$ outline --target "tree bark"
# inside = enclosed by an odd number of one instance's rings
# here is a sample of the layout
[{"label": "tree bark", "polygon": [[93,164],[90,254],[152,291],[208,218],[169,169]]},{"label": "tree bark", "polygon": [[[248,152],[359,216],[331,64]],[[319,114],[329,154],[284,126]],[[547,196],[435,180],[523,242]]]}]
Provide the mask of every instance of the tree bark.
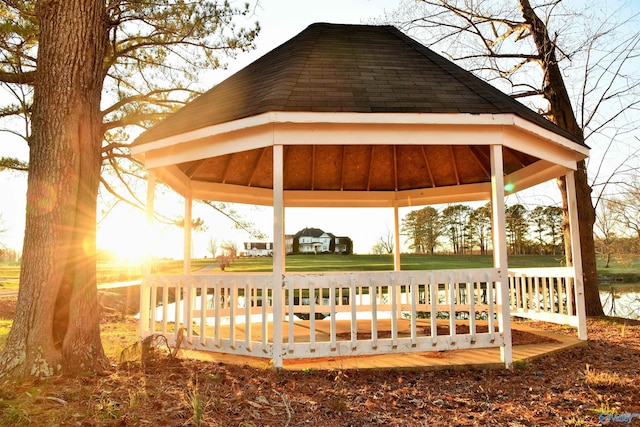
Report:
[{"label": "tree bark", "polygon": [[0,357],[0,377],[48,376],[61,372],[71,374],[83,371],[99,371],[108,367],[100,337],[96,281],[95,237],[96,233],[96,203],[101,164],[100,151],[102,142],[100,104],[107,39],[105,3],[100,0],[40,1],[36,4],[36,12],[39,23],[38,69],[35,78],[27,201],[26,225],[19,293],[15,319],[5,347]]},{"label": "tree bark", "polygon": [[[538,51],[539,61],[544,72],[543,95],[549,104],[549,119],[561,127],[567,130],[577,137],[580,141],[584,142],[584,135],[582,129],[577,122],[557,59],[555,52],[555,45],[551,39],[546,26],[535,13],[528,0],[520,0],[520,5],[523,18],[530,28],[532,36]],[[576,196],[578,208],[579,229],[582,259],[582,267],[584,280],[586,315],[591,316],[600,316],[604,315],[599,293],[593,232],[593,228],[595,221],[595,211],[593,207],[591,196],[591,189],[588,183],[585,161],[580,161],[576,175]],[[558,182],[563,204],[563,228],[567,265],[572,265],[571,242],[568,218],[568,202],[564,178],[560,178]]]}]

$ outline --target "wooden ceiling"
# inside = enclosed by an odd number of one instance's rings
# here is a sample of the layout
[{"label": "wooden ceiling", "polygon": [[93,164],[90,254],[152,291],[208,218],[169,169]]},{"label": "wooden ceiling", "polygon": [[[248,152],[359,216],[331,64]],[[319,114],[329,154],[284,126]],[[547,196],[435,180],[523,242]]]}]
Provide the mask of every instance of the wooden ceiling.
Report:
[{"label": "wooden ceiling", "polygon": [[[293,145],[284,147],[284,191],[397,191],[452,186],[486,182],[490,182],[489,146],[413,145]],[[192,181],[233,185],[266,189],[272,189],[273,177],[273,147],[265,147],[181,164],[177,167]],[[503,154],[505,174],[509,174],[535,162],[537,158],[505,147]]]}]

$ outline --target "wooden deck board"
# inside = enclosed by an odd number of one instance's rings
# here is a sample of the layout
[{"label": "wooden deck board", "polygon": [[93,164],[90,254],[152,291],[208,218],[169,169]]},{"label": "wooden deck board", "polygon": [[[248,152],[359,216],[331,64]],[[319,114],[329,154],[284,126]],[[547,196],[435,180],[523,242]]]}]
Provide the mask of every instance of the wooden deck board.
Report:
[{"label": "wooden deck board", "polygon": [[[500,348],[479,348],[462,350],[355,356],[343,356],[337,355],[325,358],[285,359],[283,369],[288,370],[301,370],[310,369],[323,370],[366,369],[419,369],[423,370],[500,368],[505,366],[500,360]],[[513,361],[534,359],[579,345],[586,345],[586,341],[581,341],[574,337],[535,329],[520,323],[514,323],[511,328],[556,339],[559,343],[545,343],[513,346]],[[270,365],[270,359],[182,349],[178,355],[205,360],[247,365],[264,368]],[[294,339],[298,342],[309,342],[309,321],[296,322],[294,329]],[[316,341],[328,341],[330,336],[330,325],[328,321],[316,321]],[[347,334],[351,331],[349,321],[337,321],[336,326],[336,334]],[[370,332],[371,320],[359,320],[357,323],[358,333]],[[244,341],[245,335],[244,325],[237,325],[236,330],[236,341]],[[261,339],[260,325],[253,324],[251,330],[252,339]],[[283,336],[285,349],[288,341],[288,328],[283,325]],[[405,319],[399,319],[399,330],[403,331]],[[385,330],[386,325],[378,323],[379,331]],[[272,336],[272,324],[270,324],[268,334]],[[230,330],[221,327],[221,332]]]}]

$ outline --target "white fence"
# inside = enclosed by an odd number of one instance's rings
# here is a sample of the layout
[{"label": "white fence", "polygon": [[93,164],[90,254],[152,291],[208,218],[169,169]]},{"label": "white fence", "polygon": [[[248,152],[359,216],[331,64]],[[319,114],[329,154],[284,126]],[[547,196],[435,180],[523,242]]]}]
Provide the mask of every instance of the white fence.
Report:
[{"label": "white fence", "polygon": [[[185,336],[182,346],[187,348],[268,358],[274,358],[274,350],[282,349],[280,358],[300,358],[432,351],[503,346],[503,331],[498,331],[500,274],[496,268],[481,269],[425,271],[287,274],[276,284],[282,288],[275,293],[272,274],[251,274],[229,273],[206,275],[172,276],[152,275],[143,279],[140,330],[142,336],[157,333],[165,334],[173,344],[180,328],[184,328]],[[274,345],[272,328],[281,328],[283,341]],[[280,303],[282,319],[273,319],[275,303]],[[275,301],[274,295],[281,295],[281,301]]]},{"label": "white fence", "polygon": [[579,326],[577,311],[576,293],[573,267],[560,267],[558,268],[533,268],[509,269],[510,299],[511,315],[573,326]]}]

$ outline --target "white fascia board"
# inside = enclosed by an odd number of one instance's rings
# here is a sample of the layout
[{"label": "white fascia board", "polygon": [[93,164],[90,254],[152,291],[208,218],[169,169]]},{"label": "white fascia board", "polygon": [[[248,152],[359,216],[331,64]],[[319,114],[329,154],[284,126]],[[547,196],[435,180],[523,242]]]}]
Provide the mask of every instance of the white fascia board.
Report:
[{"label": "white fascia board", "polygon": [[[505,127],[503,131],[503,145],[515,150],[519,151],[549,162],[560,165],[566,168],[575,169],[577,161],[585,159],[581,152],[575,150],[569,149],[565,146],[557,144],[551,144],[547,141],[543,140],[535,135],[527,132],[523,132],[514,127]],[[574,144],[577,148],[579,144]]]},{"label": "white fascia board", "polygon": [[[170,148],[172,152],[179,152],[186,149],[177,147],[197,142],[216,143],[223,140],[222,135],[226,138],[235,133],[240,133],[231,139],[238,140],[244,132],[254,128],[262,128],[270,124],[295,124],[318,125],[322,124],[355,125],[425,125],[448,126],[486,126],[513,125],[513,118],[508,115],[478,114],[404,113],[344,113],[322,112],[268,112],[258,115],[211,126],[132,146],[131,151],[133,156],[142,161],[151,153],[156,152],[161,153]],[[239,147],[235,146],[236,150],[226,151],[220,148],[216,151],[221,153],[237,151]]]},{"label": "white fascia board", "polygon": [[420,145],[428,144],[439,145],[479,145],[496,143],[500,137],[501,126],[513,124],[513,119],[508,115],[449,113],[362,113],[274,112],[275,133],[274,137],[278,144],[287,145]]},{"label": "white fascia board", "polygon": [[273,129],[272,125],[266,125],[260,127],[250,128],[240,131],[223,135],[210,136],[212,137],[147,152],[145,156],[145,166],[148,168],[154,168],[220,156],[227,154],[261,148],[273,145]]},{"label": "white fascia board", "polygon": [[492,126],[449,124],[423,124],[370,123],[282,123],[275,125],[274,139],[278,144],[287,145],[451,145],[486,145],[498,143],[501,139],[502,126]]},{"label": "white fascia board", "polygon": [[555,133],[536,125],[513,114],[480,114],[458,113],[365,113],[343,112],[281,112],[275,111],[210,126],[133,146],[130,150],[134,156],[148,152],[200,140],[271,124],[361,124],[365,125],[376,124],[391,125],[484,126],[515,126],[540,137],[571,149],[581,151],[584,156],[588,156],[588,149]]},{"label": "white fascia board", "polygon": [[489,144],[496,143],[501,128],[519,129],[518,135],[530,135],[534,139],[548,141],[562,149],[575,151],[577,156],[583,158],[589,154],[587,148],[512,114],[425,113],[275,112],[268,112],[259,115],[207,127],[134,146],[130,149],[134,157],[145,162],[149,168],[195,160],[268,146],[276,143],[285,145],[306,144],[389,144],[391,140],[395,144]]},{"label": "white fascia board", "polygon": [[576,152],[577,160],[582,160],[589,156],[589,148],[579,144],[558,134],[539,126],[520,117],[514,115],[513,117],[514,125],[528,133],[534,134],[543,139],[551,142],[568,150]]},{"label": "white fascia board", "polygon": [[144,143],[131,147],[132,154],[142,153],[156,150],[160,150],[177,145],[235,132],[250,128],[259,127],[271,123],[271,112],[259,115],[202,128],[191,131]]}]

